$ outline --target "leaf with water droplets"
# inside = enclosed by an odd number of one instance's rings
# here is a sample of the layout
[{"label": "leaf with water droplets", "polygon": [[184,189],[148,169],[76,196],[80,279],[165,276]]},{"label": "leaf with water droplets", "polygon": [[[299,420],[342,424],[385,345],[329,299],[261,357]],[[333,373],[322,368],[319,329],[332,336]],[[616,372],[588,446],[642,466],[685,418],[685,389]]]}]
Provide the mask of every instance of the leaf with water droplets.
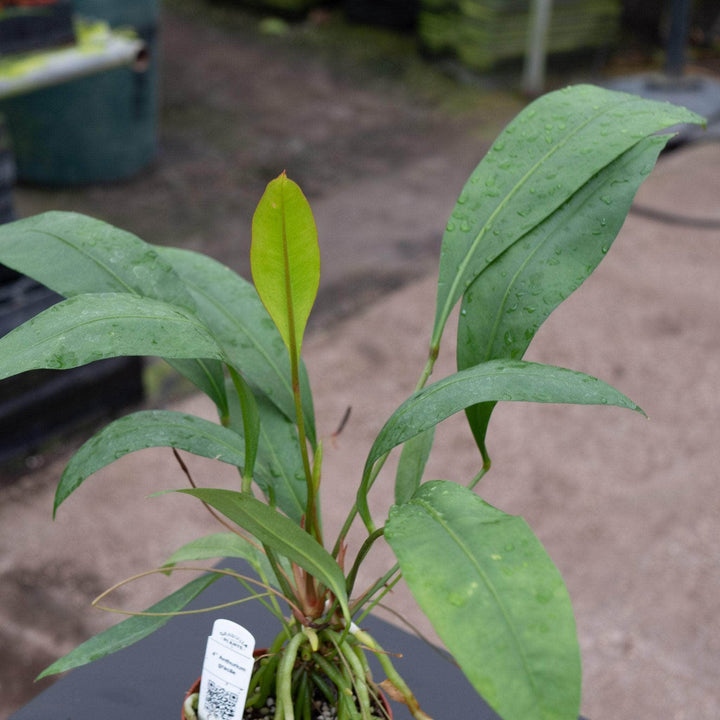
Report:
[{"label": "leaf with water droplets", "polygon": [[195,416],[173,411],[152,410],[133,413],[112,422],[84,443],[71,458],[63,473],[56,491],[53,511],[91,475],[121,457],[132,452],[153,447],[170,447],[184,450],[193,454],[241,467],[245,462],[243,437],[233,430]]},{"label": "leaf with water droplets", "polygon": [[[129,233],[102,221],[76,213],[53,211],[0,226],[0,262],[40,282],[66,298],[92,293],[128,293],[164,301],[190,311],[196,309],[193,297],[162,253],[163,248],[154,246]],[[221,363],[207,358],[202,360],[166,358],[172,366],[209,395],[223,415],[227,410],[223,384],[217,384],[217,377],[223,373]]]},{"label": "leaf with water droplets", "polygon": [[186,358],[213,358],[225,360],[225,356],[204,325],[194,316],[178,307],[159,301],[123,293],[81,294],[56,304],[15,329],[0,339],[0,355],[3,359],[0,369],[0,379],[33,369],[67,369],[105,358],[123,356],[147,356]]},{"label": "leaf with water droplets", "polygon": [[550,718],[578,718],[581,683],[580,657],[572,607],[563,580],[548,554],[522,518],[504,514],[462,486],[446,481],[435,481],[422,485],[409,502],[391,508],[384,535],[397,558],[408,587],[473,686],[504,720],[546,720]]},{"label": "leaf with water droplets", "polygon": [[397,446],[433,427],[452,415],[478,403],[503,400],[531,402],[612,405],[643,412],[638,406],[620,392],[600,380],[572,370],[523,361],[493,360],[456,373],[417,391],[396,410],[381,429],[369,453],[356,499],[358,511],[368,525],[371,521],[367,500],[367,495],[372,468],[377,460]]},{"label": "leaf with water droplets", "polygon": [[[638,143],[600,171],[584,185],[565,203],[523,238],[505,251],[478,276],[463,297],[457,335],[457,364],[461,370],[492,359],[521,359],[537,330],[554,309],[588,277],[601,261],[620,230],[642,179],[639,169],[655,161],[668,140],[666,136],[648,138]],[[468,420],[479,447],[484,450],[485,435],[494,403],[486,403],[466,409]]]},{"label": "leaf with water droplets", "polygon": [[193,299],[170,265],[162,259],[155,248],[132,234],[114,227],[102,221],[76,213],[62,212],[49,212],[0,226],[0,262],[40,282],[66,298],[86,293],[124,292],[162,300],[189,310],[195,309]]},{"label": "leaf with water droplets", "polygon": [[[703,118],[686,109],[588,85],[580,85],[544,95],[520,113],[503,132],[490,151],[472,174],[463,191],[463,202],[457,204],[452,214],[455,228],[445,232],[442,248],[435,322],[431,344],[437,346],[450,313],[468,285],[497,257],[561,206],[597,173],[644,137],[680,123],[703,123]],[[554,121],[557,114],[566,118],[549,145],[537,129]],[[464,223],[470,228],[467,232],[457,231]],[[487,193],[488,181],[496,192]]]}]

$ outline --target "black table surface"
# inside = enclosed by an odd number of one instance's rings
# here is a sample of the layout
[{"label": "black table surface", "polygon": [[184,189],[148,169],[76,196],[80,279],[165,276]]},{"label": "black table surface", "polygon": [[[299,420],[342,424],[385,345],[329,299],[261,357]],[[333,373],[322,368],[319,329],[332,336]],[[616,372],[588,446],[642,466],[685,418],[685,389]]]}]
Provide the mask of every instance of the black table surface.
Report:
[{"label": "black table surface", "polygon": [[[175,617],[159,630],[133,646],[100,660],[70,672],[12,716],[10,720],[179,720],[183,696],[198,676],[202,665],[206,641],[215,618],[226,617],[243,625],[256,637],[257,647],[268,646],[278,631],[277,621],[258,602],[250,602],[222,611]],[[486,705],[456,666],[440,657],[421,640],[377,618],[369,617],[361,623],[388,651],[403,655],[394,661],[395,667],[415,693],[423,710],[436,720],[445,720],[449,715],[476,720],[499,720],[499,716]],[[237,585],[232,578],[221,578],[195,601],[194,607],[207,607],[220,604],[235,596]],[[403,705],[392,703],[395,720],[410,720],[411,716]],[[246,569],[235,561],[225,561],[219,566]],[[376,665],[372,670],[378,680],[385,677]]]}]

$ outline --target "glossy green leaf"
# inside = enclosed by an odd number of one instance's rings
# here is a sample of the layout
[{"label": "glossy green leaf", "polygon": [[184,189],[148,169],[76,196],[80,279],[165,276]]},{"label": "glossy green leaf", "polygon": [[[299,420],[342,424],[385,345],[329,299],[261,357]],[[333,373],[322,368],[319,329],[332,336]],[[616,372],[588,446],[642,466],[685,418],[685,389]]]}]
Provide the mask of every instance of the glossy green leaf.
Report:
[{"label": "glossy green leaf", "polygon": [[524,109],[504,130],[468,180],[449,219],[442,244],[436,314],[432,344],[437,345],[451,310],[474,279],[503,252],[557,209],[599,171],[645,137],[680,123],[703,123],[704,119],[686,109],[588,85],[578,85],[544,95]]},{"label": "glossy green leaf", "polygon": [[493,360],[451,375],[416,392],[397,409],[381,429],[368,455],[357,495],[357,507],[364,522],[370,521],[367,499],[372,467],[377,460],[394,448],[421,433],[433,427],[451,415],[480,402],[503,401],[613,405],[642,412],[638,406],[620,392],[598,379],[572,370],[523,361]]},{"label": "glossy green leaf", "polygon": [[[504,252],[479,275],[464,294],[458,324],[457,355],[458,369],[462,370],[485,361],[502,358],[521,359],[538,328],[557,306],[584,282],[604,257],[621,228],[639,186],[654,165],[668,138],[655,136],[641,141],[605,167],[550,216]],[[468,408],[467,415],[478,444],[483,448],[488,423],[494,402]]]},{"label": "glossy green leaf", "polygon": [[[75,213],[63,212],[49,212],[0,226],[0,262],[38,281],[67,298],[92,293],[123,292],[161,300],[190,311],[196,309],[193,298],[170,264],[159,255],[160,249],[131,234],[99,220]],[[221,414],[225,411],[224,386],[211,382],[220,364],[216,361],[187,359],[169,360],[170,364],[208,394],[218,407]]]},{"label": "glossy green leaf", "polygon": [[[191,251],[173,248],[157,248],[161,258],[173,267],[193,296],[198,313],[224,351],[230,362],[252,386],[264,393],[288,418],[295,420],[295,412],[291,381],[290,362],[279,333],[253,286],[230,269],[211,258]],[[316,445],[316,435],[312,396],[306,371],[301,362],[299,370],[306,432],[312,445]]]},{"label": "glossy green leaf", "polygon": [[404,444],[398,464],[395,483],[395,504],[401,504],[410,499],[420,484],[433,444],[435,433],[435,426],[413,437]]},{"label": "glossy green leaf", "polygon": [[[245,380],[231,367],[229,368],[231,379],[240,405],[243,433],[245,440],[245,461],[242,471],[244,481],[248,483],[252,479],[257,455],[260,431],[260,418],[257,403],[251,389]],[[249,483],[246,489],[249,490]]]},{"label": "glossy green leaf", "polygon": [[41,368],[64,369],[80,366],[99,359],[121,356],[200,357],[224,359],[223,353],[198,319],[178,307],[159,301],[123,293],[78,295],[55,305],[23,324],[0,339],[0,354],[4,359],[0,369],[0,379],[28,370]]},{"label": "glossy green leaf", "polygon": [[435,481],[422,485],[408,503],[392,507],[384,533],[396,556],[410,591],[473,686],[504,720],[575,720],[580,710],[581,666],[574,617],[568,593],[558,570],[523,519],[507,515],[484,502],[470,491],[452,482]]},{"label": "glossy green leaf", "polygon": [[198,488],[176,491],[196,497],[216,509],[236,524],[250,533],[270,549],[294,562],[315,577],[335,594],[345,617],[349,621],[350,617],[343,573],[333,558],[320,544],[293,521],[246,493],[240,493],[229,490]]},{"label": "glossy green leaf", "polygon": [[84,443],[71,458],[63,473],[57,488],[54,503],[54,510],[91,475],[126,454],[151,447],[169,447],[184,450],[196,455],[213,459],[242,468],[245,461],[243,437],[233,430],[195,416],[173,411],[151,410],[137,412],[115,420]]},{"label": "glossy green leaf", "polygon": [[[37,679],[69,670],[87,664],[125,648],[144,638],[162,626],[171,618],[170,614],[161,616],[133,616],[91,638],[44,670]],[[173,613],[181,611],[213,582],[222,575],[210,573],[197,578],[146,610],[152,613]]]},{"label": "glossy green leaf", "polygon": [[292,356],[299,356],[305,327],[319,287],[320,257],[315,224],[310,207],[300,188],[283,174],[269,183],[257,207],[252,224],[251,264],[253,280],[258,293],[279,331]]},{"label": "glossy green leaf", "polygon": [[[296,426],[265,397],[258,394],[256,401],[260,417],[258,452],[258,460],[253,479],[268,499],[272,497],[278,508],[299,524],[302,517],[305,512],[307,488],[299,446]],[[243,432],[243,421],[238,399],[234,394],[230,394],[230,427],[239,432]]]},{"label": "glossy green leaf", "polygon": [[171,266],[158,255],[157,249],[128,232],[119,229],[99,220],[75,213],[63,212],[49,212],[0,226],[0,262],[38,281],[65,297],[89,293],[129,293],[164,301],[188,310],[194,310],[194,302]]}]

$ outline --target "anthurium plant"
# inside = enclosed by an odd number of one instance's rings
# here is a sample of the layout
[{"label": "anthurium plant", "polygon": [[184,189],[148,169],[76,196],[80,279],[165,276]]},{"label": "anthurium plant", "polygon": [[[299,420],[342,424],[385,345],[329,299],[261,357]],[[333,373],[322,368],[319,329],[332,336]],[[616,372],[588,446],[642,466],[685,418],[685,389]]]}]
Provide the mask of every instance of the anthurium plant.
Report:
[{"label": "anthurium plant", "polygon": [[[688,110],[582,84],[545,95],[528,106],[505,128],[463,187],[442,239],[436,307],[427,359],[409,396],[383,423],[356,478],[357,496],[337,537],[325,537],[321,508],[322,489],[349,478],[322,477],[322,442],[317,431],[310,387],[302,356],[304,333],[319,285],[320,258],[313,214],[300,188],[284,173],[269,183],[252,220],[251,283],[210,258],[190,251],[152,245],[100,221],[70,213],[47,213],[0,227],[0,262],[43,283],[66,298],[0,339],[0,378],[37,368],[70,368],[110,356],[133,355],[162,357],[213,400],[218,422],[168,410],[143,410],[109,423],[75,453],[59,480],[54,510],[92,474],[126,453],[153,446],[166,446],[238,466],[237,489],[203,487],[186,474],[191,486],[175,490],[201,501],[224,525],[222,532],[194,540],[177,551],[159,571],[172,572],[178,563],[221,557],[243,557],[255,572],[251,577],[214,565],[160,602],[101,633],[50,666],[42,675],[66,671],[118,650],[154,631],[218,578],[230,574],[238,580],[238,600],[256,597],[278,621],[278,634],[264,658],[256,663],[246,705],[252,709],[274,696],[276,720],[310,719],[318,696],[334,706],[341,720],[385,716],[367,660],[375,653],[384,672],[383,688],[420,720],[428,718],[394,666],[390,649],[362,629],[363,619],[400,580],[404,581],[467,679],[504,720],[577,720],[580,705],[581,667],[574,617],[564,580],[525,521],[490,505],[479,496],[477,484],[491,466],[485,437],[495,404],[501,401],[611,405],[642,412],[634,402],[600,380],[572,370],[522,360],[539,326],[595,269],[616,237],[638,188],[670,137],[661,130],[703,120]],[[479,455],[475,477],[426,480],[424,472],[438,422],[464,410]],[[367,500],[389,454],[399,446],[394,504],[379,517],[372,514]],[[429,383],[446,325],[458,302],[457,373]],[[388,543],[397,561],[367,587],[356,587],[357,572],[374,543]],[[345,540],[354,522],[364,531],[364,541],[351,549]]]}]

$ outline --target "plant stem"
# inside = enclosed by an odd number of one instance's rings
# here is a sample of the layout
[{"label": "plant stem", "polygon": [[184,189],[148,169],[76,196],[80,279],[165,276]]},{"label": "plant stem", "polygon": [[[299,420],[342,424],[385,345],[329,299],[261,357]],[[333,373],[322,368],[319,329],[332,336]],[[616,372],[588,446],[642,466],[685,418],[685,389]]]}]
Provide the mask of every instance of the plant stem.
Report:
[{"label": "plant stem", "polygon": [[474,489],[483,477],[491,468],[491,460],[483,443],[480,449],[483,460],[483,465],[480,471],[475,476],[467,486],[470,490]]},{"label": "plant stem", "polygon": [[399,692],[411,713],[416,720],[433,720],[419,708],[419,703],[405,682],[395,669],[388,654],[382,649],[368,633],[353,625],[351,632],[358,641],[369,648],[375,653],[377,658],[386,674],[389,681]]},{"label": "plant stem", "polygon": [[432,374],[435,364],[439,354],[439,348],[440,338],[438,338],[437,342],[429,347],[428,359],[414,390],[416,392],[423,388]]},{"label": "plant stem", "polygon": [[375,541],[384,535],[384,528],[380,528],[370,535],[366,539],[359,550],[352,567],[347,576],[346,581],[346,587],[348,595],[352,592],[356,577],[360,566],[370,550]]},{"label": "plant stem", "polygon": [[298,632],[288,643],[283,654],[278,670],[277,679],[277,694],[276,701],[278,705],[282,704],[284,711],[283,720],[294,720],[293,704],[292,699],[292,673],[298,650],[301,643],[308,638],[302,632]]},{"label": "plant stem", "polygon": [[[393,587],[398,583],[403,576],[397,564],[372,586],[357,602],[358,607],[362,607],[376,592],[382,588],[381,594],[368,605],[356,620],[359,624],[364,619]],[[392,577],[393,573],[397,576]]]},{"label": "plant stem", "polygon": [[328,630],[324,634],[332,643],[338,652],[338,656],[343,664],[345,672],[355,690],[360,713],[365,720],[369,720],[368,713],[370,705],[370,699],[363,666],[359,661],[349,644],[335,633]]}]

